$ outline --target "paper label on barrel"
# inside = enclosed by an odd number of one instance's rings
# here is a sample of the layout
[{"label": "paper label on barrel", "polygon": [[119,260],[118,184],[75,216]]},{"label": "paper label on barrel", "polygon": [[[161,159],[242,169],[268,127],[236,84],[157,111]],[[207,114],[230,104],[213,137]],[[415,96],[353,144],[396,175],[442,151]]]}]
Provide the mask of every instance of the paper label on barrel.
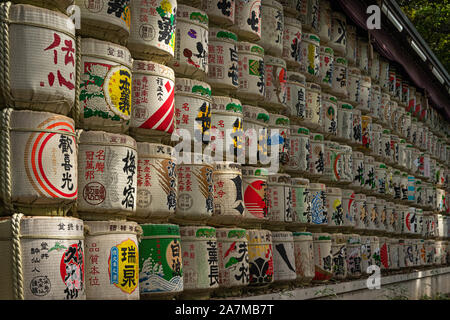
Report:
[{"label": "paper label on barrel", "polygon": [[268,284],[273,282],[274,271],[273,266],[273,253],[271,244],[264,245],[255,243],[256,244],[249,244],[249,264],[250,280],[250,284]]},{"label": "paper label on barrel", "polygon": [[106,1],[103,0],[99,1],[83,1],[87,10],[91,13],[96,14],[100,13],[100,14],[110,18],[111,19],[120,19],[126,26],[129,30],[131,21],[130,14],[130,7],[129,9],[130,0],[118,0],[108,1],[107,5],[104,5]]},{"label": "paper label on barrel", "polygon": [[286,68],[280,67],[274,65],[268,64],[266,61],[265,72],[266,87],[265,94],[265,101],[279,105],[285,105],[287,97],[287,88],[286,84],[287,78],[287,73]]},{"label": "paper label on barrel", "polygon": [[274,244],[275,249],[273,254],[274,272],[274,281],[281,280],[292,280],[296,278],[295,262],[294,251],[294,247],[293,242],[283,242]]},{"label": "paper label on barrel", "polygon": [[343,214],[344,214],[342,206],[342,199],[334,196],[328,195],[327,198],[327,211],[328,215],[329,215],[327,219],[330,226],[339,226],[343,225],[344,219]]},{"label": "paper label on barrel", "polygon": [[185,129],[189,131],[191,135],[191,140],[205,144],[209,143],[208,139],[210,134],[211,122],[211,107],[209,102],[198,98],[179,96],[181,97],[176,98],[175,112],[176,120],[176,129]]},{"label": "paper label on barrel", "polygon": [[214,213],[218,215],[223,215],[242,216],[245,208],[243,203],[242,188],[242,177],[239,175],[232,175],[230,174],[226,175],[214,174],[213,178],[214,184]]},{"label": "paper label on barrel", "polygon": [[295,261],[297,274],[302,278],[307,278],[312,279],[315,274],[314,253],[313,246],[313,242],[311,239],[310,241],[294,242],[295,257]]},{"label": "paper label on barrel", "polygon": [[219,31],[216,35],[217,39],[211,40],[208,45],[208,76],[209,82],[225,85],[235,88],[239,85],[238,76],[238,57],[236,44],[227,42],[220,40],[225,39],[237,40],[237,38],[234,34],[223,31]]},{"label": "paper label on barrel", "polygon": [[267,185],[266,181],[262,180],[255,179],[255,180],[248,184],[244,185],[244,197],[245,209],[254,217],[260,219],[265,219],[268,214],[267,200],[266,195]]},{"label": "paper label on barrel", "polygon": [[324,191],[310,191],[311,193],[311,211],[312,223],[315,224],[321,225],[322,224],[326,224],[328,223],[327,214],[327,210],[325,205],[326,203],[326,195]]},{"label": "paper label on barrel", "polygon": [[248,284],[250,276],[249,271],[249,266],[248,247],[247,243],[242,241],[224,242],[219,241],[218,244],[220,257],[219,258],[219,277],[220,285],[231,286],[244,285]]},{"label": "paper label on barrel", "polygon": [[138,287],[139,266],[138,261],[138,249],[136,243],[130,239],[128,239],[111,248],[108,262],[109,266],[108,270],[111,283],[125,293],[130,294]]}]

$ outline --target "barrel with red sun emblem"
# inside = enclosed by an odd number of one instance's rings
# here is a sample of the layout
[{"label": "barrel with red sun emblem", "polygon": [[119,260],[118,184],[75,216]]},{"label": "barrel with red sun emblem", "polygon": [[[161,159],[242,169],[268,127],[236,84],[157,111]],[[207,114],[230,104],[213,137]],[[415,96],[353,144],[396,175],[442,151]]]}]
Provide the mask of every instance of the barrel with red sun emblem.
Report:
[{"label": "barrel with red sun emblem", "polygon": [[245,210],[245,221],[263,221],[268,219],[267,192],[267,182],[268,170],[264,168],[246,167],[242,167],[243,181],[243,187]]}]

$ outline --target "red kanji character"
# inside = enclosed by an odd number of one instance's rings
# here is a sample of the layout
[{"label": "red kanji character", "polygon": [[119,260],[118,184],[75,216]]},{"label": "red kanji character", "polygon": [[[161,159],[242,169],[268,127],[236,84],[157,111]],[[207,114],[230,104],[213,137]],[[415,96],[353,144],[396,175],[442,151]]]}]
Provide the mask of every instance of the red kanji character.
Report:
[{"label": "red kanji character", "polygon": [[63,52],[66,51],[67,51],[65,57],[65,65],[67,65],[70,61],[74,67],[75,64],[74,59],[75,48],[74,50],[72,40],[65,40],[64,42],[66,46],[61,49]]},{"label": "red kanji character", "polygon": [[[61,40],[60,36],[56,33],[54,33],[54,40],[52,44],[43,51],[46,51],[52,49],[53,49],[59,46],[61,42]],[[58,51],[54,50],[54,64],[57,64],[57,52]]]}]

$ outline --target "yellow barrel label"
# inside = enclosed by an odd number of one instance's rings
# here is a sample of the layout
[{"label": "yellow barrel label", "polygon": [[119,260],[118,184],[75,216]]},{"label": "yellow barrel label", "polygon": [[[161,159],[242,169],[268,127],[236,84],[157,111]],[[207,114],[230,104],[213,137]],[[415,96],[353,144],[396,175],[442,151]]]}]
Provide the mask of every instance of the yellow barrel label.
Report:
[{"label": "yellow barrel label", "polygon": [[130,118],[131,110],[131,72],[128,68],[121,66],[115,66],[110,69],[106,77],[105,82],[103,88],[106,101],[112,112],[113,112],[121,118],[127,120]]},{"label": "yellow barrel label", "polygon": [[124,292],[131,294],[138,286],[139,267],[138,252],[138,248],[135,242],[130,239],[128,239],[111,248],[109,262],[109,269],[110,283],[113,284]]}]

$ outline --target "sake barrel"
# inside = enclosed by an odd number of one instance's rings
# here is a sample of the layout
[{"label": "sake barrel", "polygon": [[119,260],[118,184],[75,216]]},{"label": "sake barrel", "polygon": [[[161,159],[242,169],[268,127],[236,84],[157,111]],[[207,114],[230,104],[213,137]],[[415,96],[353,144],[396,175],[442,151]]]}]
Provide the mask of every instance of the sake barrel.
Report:
[{"label": "sake barrel", "polygon": [[218,253],[219,277],[219,288],[237,288],[247,286],[249,282],[249,265],[248,242],[246,235],[246,230],[238,228],[218,228],[216,230]]},{"label": "sake barrel", "polygon": [[107,4],[102,1],[89,1],[75,0],[75,4],[80,8],[81,17],[81,28],[80,33],[83,38],[94,38],[117,43],[123,45],[125,45],[128,40],[130,32],[131,17],[130,2],[128,1],[109,1]]},{"label": "sake barrel", "polygon": [[401,173],[399,170],[395,170],[393,174],[393,183],[394,193],[393,198],[396,199],[400,199],[402,198],[401,183]]},{"label": "sake barrel", "polygon": [[416,218],[416,222],[414,232],[417,235],[422,235],[422,231],[424,228],[424,214],[423,209],[419,208],[415,208]]},{"label": "sake barrel", "polygon": [[301,121],[305,119],[306,105],[306,89],[305,76],[300,73],[292,71],[287,71],[287,80],[286,84],[287,88],[286,98],[287,114],[291,116],[291,119],[297,121]]},{"label": "sake barrel", "polygon": [[295,263],[294,246],[294,240],[292,232],[279,231],[272,231],[273,255],[274,283],[281,283],[290,282],[296,280],[297,276]]},{"label": "sake barrel", "polygon": [[374,261],[374,249],[372,246],[372,238],[376,238],[375,237],[367,236],[362,236],[360,237],[361,241],[360,247],[361,257],[361,268],[362,274],[366,275],[368,273],[367,271],[368,267],[375,264]]},{"label": "sake barrel", "polygon": [[407,200],[410,202],[414,203],[415,201],[415,182],[416,178],[412,175],[408,175],[408,180],[407,189],[408,189],[407,193],[408,197]]},{"label": "sake barrel", "polygon": [[165,220],[174,215],[176,207],[177,195],[177,180],[176,171],[177,159],[175,158],[173,148],[165,145],[152,143],[137,143],[138,160],[137,163],[137,188],[136,211],[133,217],[142,218],[162,219]]},{"label": "sake barrel", "polygon": [[336,11],[332,12],[331,35],[331,39],[328,45],[333,48],[337,52],[341,54],[346,54],[347,36],[346,28],[347,24],[346,17],[343,13]]},{"label": "sake barrel", "polygon": [[388,217],[387,214],[387,204],[386,200],[377,198],[377,206],[378,224],[376,225],[378,233],[379,232],[387,232]]},{"label": "sake barrel", "polygon": [[204,221],[210,217],[213,213],[214,208],[213,204],[214,192],[212,158],[198,153],[187,153],[183,153],[182,159],[177,159],[177,184],[178,192],[176,213],[175,217],[184,221]]},{"label": "sake barrel", "polygon": [[414,234],[415,225],[416,223],[416,219],[415,208],[413,207],[408,207],[404,206],[402,212],[401,211],[402,217],[402,234]]},{"label": "sake barrel", "polygon": [[401,200],[408,200],[408,174],[404,172],[402,172],[401,175],[400,185],[401,193]]},{"label": "sake barrel", "polygon": [[227,223],[238,224],[244,215],[244,206],[242,184],[242,178],[241,165],[238,163],[226,161],[216,161],[214,164],[213,176],[212,176],[214,188],[214,197],[213,201],[214,205],[213,215],[211,221],[218,223]]},{"label": "sake barrel", "polygon": [[267,158],[267,152],[268,148],[267,144],[268,136],[269,113],[265,109],[248,105],[243,105],[243,117],[246,119],[243,122],[243,130],[245,134],[245,153],[246,159],[249,159],[249,164],[255,164],[259,161],[265,162]]},{"label": "sake barrel", "polygon": [[371,59],[369,59],[369,72],[372,82],[372,84],[379,83],[380,77],[380,54],[374,51]]},{"label": "sake barrel", "polygon": [[273,56],[265,55],[264,60],[265,72],[264,70],[265,78],[265,93],[264,100],[260,104],[265,107],[270,108],[274,108],[279,110],[283,110],[286,108],[287,96],[287,75],[286,62],[282,59]]},{"label": "sake barrel", "polygon": [[379,121],[381,118],[380,110],[381,98],[381,90],[379,85],[375,84],[372,83],[370,94],[369,109],[370,109],[369,114],[374,120],[375,121]]},{"label": "sake barrel", "polygon": [[425,205],[425,192],[422,180],[418,179],[416,179],[415,182],[415,202],[418,206],[422,206]]},{"label": "sake barrel", "polygon": [[356,223],[355,219],[357,214],[357,210],[358,208],[356,204],[356,195],[354,191],[349,189],[343,189],[342,192],[342,197],[343,219],[343,226],[346,228],[354,229]]},{"label": "sake barrel", "polygon": [[328,227],[342,229],[344,222],[344,211],[342,203],[342,190],[339,188],[331,187],[327,187],[326,192],[326,207],[327,215]]},{"label": "sake barrel", "polygon": [[87,221],[84,223],[85,233],[85,245],[86,257],[85,261],[87,273],[86,278],[86,300],[100,300],[104,299],[113,300],[139,300],[139,296],[140,290],[139,286],[140,278],[139,265],[140,261],[137,236],[142,233],[141,227],[135,222],[118,221]]},{"label": "sake barrel", "polygon": [[[212,96],[211,113],[211,150],[214,152],[217,159],[221,158],[234,161],[240,161],[237,159],[243,159],[245,149],[244,148],[244,138],[242,105],[239,100],[224,96]],[[235,158],[236,156],[236,160],[231,160]]]},{"label": "sake barrel", "polygon": [[338,126],[337,127],[337,137],[341,140],[347,142],[352,141],[353,133],[353,106],[350,104],[342,102],[338,102],[338,109],[337,116],[338,114],[337,122]]},{"label": "sake barrel", "polygon": [[261,25],[261,39],[257,43],[263,47],[268,54],[275,56],[282,56],[283,46],[284,18],[283,8],[281,3],[277,1],[273,0],[261,0],[261,15],[260,17],[261,21],[265,21]]},{"label": "sake barrel", "polygon": [[285,17],[284,25],[283,42],[283,46],[282,57],[286,62],[287,66],[290,67],[295,68],[301,65],[301,49],[302,31],[302,27],[300,21],[294,18],[289,17]]},{"label": "sake barrel", "polygon": [[417,140],[417,133],[418,127],[417,122],[417,118],[413,117],[412,116],[411,123],[411,135],[409,140],[408,141],[413,145],[415,145]]},{"label": "sake barrel", "polygon": [[392,202],[386,202],[386,232],[393,234],[397,234],[397,226],[398,216],[397,218],[398,213],[397,213],[395,204]]},{"label": "sake barrel", "polygon": [[416,87],[411,85],[409,87],[409,98],[408,102],[406,106],[406,111],[411,113],[415,111],[416,101]]},{"label": "sake barrel", "polygon": [[[76,68],[75,64],[76,52],[75,27],[70,18],[64,14],[49,10],[28,5],[5,3],[1,6],[2,13],[2,30],[4,34],[1,41],[2,55],[2,67],[0,73],[3,80],[0,89],[0,105],[12,107],[16,109],[24,109],[44,111],[66,115],[74,105],[76,87],[80,84],[76,83]],[[7,47],[9,52],[3,52]],[[66,2],[62,1],[59,6]]]},{"label": "sake barrel", "polygon": [[313,238],[312,233],[308,232],[293,232],[294,244],[294,248],[295,264],[297,276],[297,282],[300,283],[307,284],[312,280],[315,275],[314,251],[313,244]]},{"label": "sake barrel", "polygon": [[394,186],[393,182],[394,168],[390,167],[391,166],[386,166],[386,191],[385,198],[392,199],[394,196]]},{"label": "sake barrel", "polygon": [[247,42],[238,42],[238,71],[239,87],[236,94],[242,102],[252,102],[253,105],[256,101],[260,101],[264,99],[266,82],[265,78],[264,55],[264,50],[261,46]]},{"label": "sake barrel", "polygon": [[330,234],[326,233],[314,233],[313,236],[314,260],[315,266],[315,275],[313,279],[314,282],[326,282],[331,279],[332,275],[332,260],[331,249],[332,243]]},{"label": "sake barrel", "polygon": [[292,206],[294,218],[294,222],[299,223],[303,225],[307,225],[311,223],[311,212],[310,199],[309,180],[301,178],[291,178],[292,186]]},{"label": "sake barrel", "polygon": [[135,60],[133,63],[132,101],[133,109],[131,113],[130,130],[131,134],[139,140],[158,142],[162,139],[167,140],[173,132],[175,128],[174,118],[175,114],[174,107],[175,81],[174,71],[170,68],[160,64],[150,61]]},{"label": "sake barrel", "polygon": [[82,131],[79,138],[78,167],[78,180],[80,195],[77,200],[77,210],[84,220],[101,220],[114,218],[118,218],[122,219],[127,216],[133,215],[136,211],[137,167],[137,151],[136,141],[127,135],[109,133],[102,131]]},{"label": "sake barrel", "polygon": [[257,41],[261,39],[261,0],[236,0],[235,7],[235,24],[230,29],[238,35],[239,39],[243,40],[252,41]]},{"label": "sake barrel", "polygon": [[0,218],[0,233],[2,237],[0,248],[3,255],[0,264],[2,275],[0,282],[1,290],[0,299],[31,300],[85,300],[86,277],[84,272],[85,266],[84,226],[82,220],[70,217],[31,217],[13,213],[12,217]]},{"label": "sake barrel", "polygon": [[193,298],[208,299],[211,290],[219,287],[219,264],[216,233],[216,229],[212,227],[202,226],[185,226],[180,228],[181,242],[181,250],[183,269],[183,291],[182,298]]},{"label": "sake barrel", "polygon": [[407,143],[405,139],[400,139],[398,145],[398,160],[397,165],[401,167],[406,169],[407,167],[408,154],[407,151]]},{"label": "sake barrel", "polygon": [[292,205],[292,186],[291,177],[287,174],[269,174],[267,182],[268,220],[273,223],[289,223],[294,221],[294,215]]},{"label": "sake barrel", "polygon": [[336,280],[342,280],[347,278],[347,265],[346,261],[347,251],[346,243],[344,235],[341,233],[331,234],[331,239],[332,243],[331,247],[332,265],[332,271],[333,275],[332,278]]},{"label": "sake barrel", "polygon": [[319,0],[305,0],[300,3],[297,7],[297,12],[303,28],[308,31],[319,32],[319,7],[320,5]]},{"label": "sake barrel", "polygon": [[402,99],[402,89],[403,75],[399,73],[396,73],[395,93],[394,100],[399,103],[401,103]]},{"label": "sake barrel", "polygon": [[338,182],[342,182],[344,173],[344,168],[345,164],[344,153],[340,145],[335,142],[329,141],[324,141],[324,172],[322,180],[334,183]]},{"label": "sake barrel", "polygon": [[371,78],[367,76],[362,76],[361,79],[361,84],[359,102],[359,109],[363,112],[361,113],[366,114],[370,113],[371,90],[372,87]]},{"label": "sake barrel", "polygon": [[427,240],[425,241],[426,259],[426,265],[429,266],[434,264],[435,256],[436,252],[435,247],[435,240]]},{"label": "sake barrel", "polygon": [[409,106],[410,96],[410,89],[408,80],[404,79],[403,78],[401,85],[401,99],[400,104],[405,108]]},{"label": "sake barrel", "polygon": [[390,109],[391,113],[390,118],[390,128],[392,128],[392,132],[398,134],[400,131],[399,125],[399,121],[401,117],[405,112],[403,108],[404,107],[398,106],[398,103],[394,101],[390,101]]},{"label": "sake barrel", "polygon": [[363,115],[361,118],[362,139],[362,145],[364,149],[368,151],[372,150],[373,146],[372,137],[372,117]]},{"label": "sake barrel", "polygon": [[207,13],[210,20],[213,24],[222,26],[231,27],[235,22],[235,14],[236,16],[235,7],[235,1],[233,0],[224,1],[216,0],[201,0],[201,9]]},{"label": "sake barrel", "polygon": [[406,240],[404,239],[398,239],[398,255],[399,253],[398,261],[398,265],[400,269],[406,268],[406,244],[405,246]]},{"label": "sake barrel", "polygon": [[358,37],[357,42],[357,57],[356,64],[364,75],[368,75],[370,74],[369,65],[369,43],[367,39],[367,37]]},{"label": "sake barrel", "polygon": [[333,64],[333,68],[334,68],[333,72],[332,85],[332,93],[336,95],[340,98],[346,99],[348,96],[347,82],[348,80],[348,61],[344,58],[335,54],[335,58]]},{"label": "sake barrel", "polygon": [[331,5],[330,1],[326,0],[320,0],[319,3],[319,35],[323,43],[328,43],[331,39],[331,17],[332,13],[331,9]]},{"label": "sake barrel", "polygon": [[361,72],[359,68],[354,68],[354,67],[348,69],[348,79],[347,84],[348,96],[346,100],[349,102],[359,106],[360,101],[361,85]]},{"label": "sake barrel", "polygon": [[302,37],[301,46],[301,62],[300,71],[305,75],[307,80],[315,82],[319,84],[321,83],[320,66],[320,38],[316,34],[308,33],[303,33]]},{"label": "sake barrel", "polygon": [[297,17],[298,15],[298,10],[300,10],[301,2],[300,0],[280,0],[281,5],[282,3],[284,13],[286,17]]},{"label": "sake barrel", "polygon": [[355,65],[357,57],[357,39],[356,30],[357,30],[355,25],[349,23],[346,27],[346,33],[347,31],[346,39],[347,37],[346,46],[345,57],[351,64]]},{"label": "sake barrel", "polygon": [[413,252],[415,240],[411,239],[405,239],[404,249],[405,255],[405,267],[407,268],[409,267],[413,267],[415,264],[414,252]]},{"label": "sake barrel", "polygon": [[356,189],[357,190],[361,190],[364,188],[365,184],[365,176],[364,155],[362,152],[354,151],[352,155],[353,169],[353,182],[351,183],[351,187]]},{"label": "sake barrel", "polygon": [[203,80],[208,73],[208,16],[204,11],[185,5],[181,4],[177,6],[176,19],[176,29],[174,58],[170,61],[168,65],[173,68],[177,77],[189,77],[194,79]]},{"label": "sake barrel", "polygon": [[344,235],[346,242],[346,259],[348,278],[352,279],[356,279],[361,277],[362,271],[362,262],[361,241],[361,237],[357,234],[351,234],[349,235]]},{"label": "sake barrel", "polygon": [[[289,163],[290,143],[290,122],[288,117],[280,115],[269,113],[269,129],[270,147],[271,149],[270,153],[272,161],[278,161],[279,165],[284,166]],[[278,159],[274,156],[276,147],[278,150]]]},{"label": "sake barrel", "polygon": [[396,92],[396,67],[390,63],[389,70],[388,90],[388,91],[390,95],[391,95],[393,100],[397,97],[395,96]]},{"label": "sake barrel", "polygon": [[328,138],[331,137],[337,137],[338,121],[338,101],[336,97],[323,92],[321,95],[322,101],[322,114],[323,112],[322,119],[322,132],[324,133],[324,137]]},{"label": "sake barrel", "polygon": [[391,265],[390,257],[389,256],[389,242],[387,237],[379,237],[380,254],[381,264],[381,270],[383,270],[390,269]]},{"label": "sake barrel", "polygon": [[139,286],[141,299],[164,299],[171,298],[180,293],[183,289],[183,264],[182,259],[188,259],[182,256],[180,233],[180,229],[178,225],[170,224],[140,224],[143,232],[139,246]]},{"label": "sake barrel", "polygon": [[400,264],[399,257],[400,259],[399,248],[399,240],[390,238],[388,241],[389,243],[389,256],[390,264],[389,269],[393,270],[397,270],[400,269]]},{"label": "sake barrel", "polygon": [[388,163],[392,163],[393,161],[393,154],[391,148],[390,142],[391,132],[389,129],[384,129],[381,136],[381,148],[383,161],[385,161]]},{"label": "sake barrel", "polygon": [[380,57],[380,78],[379,82],[380,82],[381,91],[384,93],[389,93],[389,70],[390,68],[389,61],[382,57]]},{"label": "sake barrel", "polygon": [[311,129],[317,129],[321,128],[322,124],[322,107],[321,90],[320,86],[316,84],[311,82],[306,82],[306,95],[305,114],[305,118],[302,123]]},{"label": "sake barrel", "polygon": [[260,230],[253,229],[247,230],[246,234],[248,242],[249,268],[250,279],[249,284],[252,286],[266,286],[272,283],[274,279],[273,252],[272,247],[272,233],[267,230]]},{"label": "sake barrel", "polygon": [[8,108],[0,111],[0,152],[2,159],[0,166],[0,201],[7,214],[11,214],[17,211],[32,215],[65,215],[76,200],[78,187],[77,170],[78,162],[77,155],[78,149],[73,120],[64,116],[46,112],[15,110]]},{"label": "sake barrel", "polygon": [[316,177],[320,177],[324,174],[325,162],[325,157],[324,159],[325,151],[324,146],[323,135],[315,133],[310,133],[310,140],[311,150],[309,160],[309,175]]},{"label": "sake barrel", "polygon": [[378,210],[378,202],[380,199],[375,198],[377,197],[368,196],[366,199],[367,209],[367,213],[368,217],[366,226],[366,230],[371,231],[376,231],[378,228],[380,218]]},{"label": "sake barrel", "polygon": [[369,214],[367,204],[367,198],[365,194],[355,194],[356,209],[355,222],[355,229],[359,232],[363,231],[366,229],[366,225],[368,225],[369,218]]},{"label": "sake barrel", "polygon": [[176,78],[175,87],[175,100],[176,134],[181,137],[183,137],[183,141],[190,141],[197,144],[208,144],[210,139],[211,115],[211,90],[208,83],[186,78]]},{"label": "sake barrel", "polygon": [[267,169],[245,166],[242,167],[243,185],[243,193],[245,208],[245,216],[246,220],[251,219],[256,219],[260,221],[267,220],[268,218],[267,191],[267,185],[268,173]]},{"label": "sake barrel", "polygon": [[[238,55],[237,50],[237,38],[236,34],[227,30],[212,27],[209,29],[208,52],[208,68],[207,81],[215,92],[215,94],[220,93],[226,93],[235,92],[239,85]],[[212,2],[209,0],[203,0],[205,1]],[[234,1],[229,1],[232,2],[234,5]]]},{"label": "sake barrel", "polygon": [[176,20],[177,2],[173,0],[159,0],[157,1],[130,1],[130,9],[131,17],[130,34],[128,41],[127,46],[132,54],[133,58],[138,59],[149,60],[164,64],[170,61],[174,56]]},{"label": "sake barrel", "polygon": [[385,164],[380,162],[374,162],[375,182],[375,190],[377,194],[377,195],[384,196],[386,193],[386,184],[387,168]]},{"label": "sake barrel", "polygon": [[117,133],[125,133],[128,129],[132,112],[131,106],[133,93],[132,90],[132,59],[130,53],[126,47],[103,41],[90,38],[83,38],[81,41],[81,60],[82,68],[79,98],[80,108],[80,120],[79,127],[87,130],[102,130]]},{"label": "sake barrel", "polygon": [[353,175],[353,152],[352,147],[345,145],[340,145],[344,158],[344,164],[342,172],[342,177],[341,181],[346,184],[350,184],[353,180],[352,173]]},{"label": "sake barrel", "polygon": [[364,181],[365,185],[364,189],[368,192],[371,193],[376,191],[375,173],[374,158],[371,156],[364,156]]},{"label": "sake barrel", "polygon": [[310,183],[309,187],[309,191],[311,207],[311,220],[313,225],[323,226],[328,224],[327,215],[327,208],[326,203],[327,199],[326,188],[325,184],[315,183]]},{"label": "sake barrel", "polygon": [[326,90],[326,89],[331,90],[332,86],[333,76],[334,50],[330,47],[328,47],[320,46],[320,68],[319,72],[321,80],[321,87]]},{"label": "sake barrel", "polygon": [[69,6],[73,4],[75,0],[64,0],[60,1],[50,0],[12,0],[11,3],[26,4],[33,5],[39,7],[48,9],[58,11],[65,13]]},{"label": "sake barrel", "polygon": [[310,131],[306,128],[291,125],[290,130],[290,135],[289,140],[290,144],[289,153],[289,162],[285,167],[288,172],[296,173],[301,172],[306,173],[309,169],[309,164],[310,146],[309,137]]},{"label": "sake barrel", "polygon": [[352,144],[355,145],[362,145],[362,125],[361,110],[357,109],[353,109],[352,114],[352,121],[353,119],[352,130],[353,134],[352,135]]}]

